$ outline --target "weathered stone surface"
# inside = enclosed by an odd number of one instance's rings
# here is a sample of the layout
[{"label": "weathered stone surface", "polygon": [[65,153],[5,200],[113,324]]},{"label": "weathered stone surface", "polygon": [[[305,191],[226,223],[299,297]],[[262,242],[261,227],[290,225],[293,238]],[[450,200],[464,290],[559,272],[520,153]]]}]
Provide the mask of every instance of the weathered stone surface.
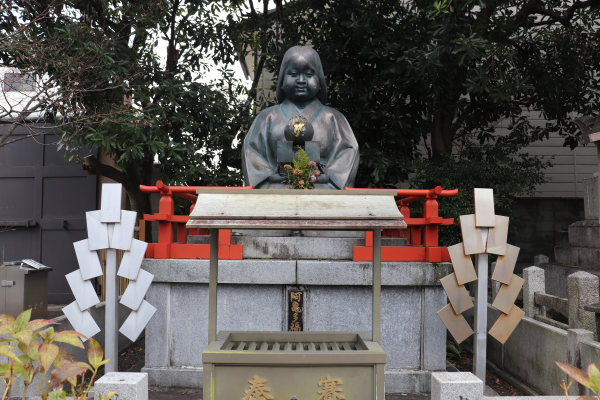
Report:
[{"label": "weathered stone surface", "polygon": [[568,227],[569,242],[571,246],[580,247],[585,247],[600,248],[600,225],[597,220],[585,220],[583,221],[579,221],[572,224]]},{"label": "weathered stone surface", "polygon": [[457,399],[479,400],[483,400],[483,382],[470,372],[433,372],[431,375],[431,400],[459,400]]},{"label": "weathered stone surface", "polygon": [[101,393],[104,397],[108,392],[116,391],[119,399],[134,400],[148,400],[148,375],[145,373],[109,372],[103,376],[94,383],[94,387],[96,391],[94,399],[98,400]]},{"label": "weathered stone surface", "polygon": [[157,367],[143,367],[142,372],[148,373],[149,386],[153,389],[161,389],[174,390],[179,389],[190,390],[188,389],[197,390],[202,389],[203,376],[202,372],[202,368],[198,368],[188,367],[184,368],[178,367],[163,368]]},{"label": "weathered stone surface", "polygon": [[[296,261],[292,260],[219,260],[219,283],[229,283],[278,284],[296,284]],[[209,283],[209,260],[168,259],[164,260],[154,259],[144,259],[142,268],[155,275],[153,282]]]},{"label": "weathered stone surface", "polygon": [[577,272],[584,271],[600,277],[600,270],[585,270],[580,267],[574,267],[556,264],[554,263],[549,263],[541,266],[542,269],[544,269],[546,278],[546,293],[549,294],[560,297],[567,298],[567,277],[572,274]]},{"label": "weathered stone surface", "polygon": [[[243,236],[239,237],[232,237],[232,245],[243,245],[243,258],[248,259],[262,259],[266,258],[275,259],[307,259],[352,260],[353,246],[364,246],[364,238],[340,237],[312,237],[308,236],[302,237],[270,236]],[[406,238],[382,238],[382,246],[406,246],[407,242]],[[197,244],[209,244],[209,235],[200,235],[198,236],[188,236],[188,243]]]},{"label": "weathered stone surface", "polygon": [[392,370],[385,370],[385,389],[386,393],[400,393],[404,394],[415,393],[429,393],[431,390],[430,381],[431,383],[431,372],[427,371],[414,371],[406,370],[402,371]]},{"label": "weathered stone surface", "polygon": [[243,251],[244,258],[264,258],[266,257],[278,259],[324,259],[335,260],[352,259],[353,246],[364,246],[364,239],[358,238],[336,238],[302,237],[259,237],[245,236],[243,237],[234,237],[233,242],[244,246]]},{"label": "weathered stone surface", "polygon": [[555,258],[557,263],[569,266],[573,266],[588,270],[600,270],[600,248],[578,247],[555,247]]},{"label": "weathered stone surface", "polygon": [[[422,305],[420,288],[401,287],[397,288],[383,287],[381,301],[381,344],[387,355],[386,369],[412,368],[419,369],[421,365],[420,359],[421,331],[421,313]],[[317,286],[311,287],[308,300],[308,317],[307,326],[310,331],[371,331],[372,313],[372,292],[370,287],[364,286],[343,287],[339,286]]]},{"label": "weathered stone surface", "polygon": [[171,302],[170,289],[171,285],[167,283],[153,282],[146,294],[146,300],[156,308],[156,312],[150,320],[145,329],[146,335],[145,367],[165,367],[169,366],[171,327]]},{"label": "weathered stone surface", "polygon": [[599,207],[598,184],[598,174],[596,171],[593,176],[587,179],[583,179],[584,189],[584,204],[585,220],[594,220],[598,223],[599,215]]},{"label": "weathered stone surface", "polygon": [[541,264],[550,262],[549,261],[549,257],[546,256],[542,254],[541,254],[534,257],[534,266],[539,267]]},{"label": "weathered stone surface", "polygon": [[569,275],[568,280],[569,323],[570,329],[585,329],[594,332],[596,331],[595,320],[595,314],[584,309],[585,305],[599,302],[599,277],[582,271]]},{"label": "weathered stone surface", "polygon": [[172,283],[170,291],[170,330],[171,334],[167,342],[170,346],[169,361],[168,366],[187,367],[202,367],[202,361],[201,353],[208,343],[208,284],[193,285],[180,283]]},{"label": "weathered stone surface", "polygon": [[526,316],[532,318],[536,315],[541,315],[545,316],[540,307],[535,305],[534,292],[545,293],[545,279],[544,270],[534,266],[523,269],[523,278],[525,281],[523,287],[523,297],[524,311]]},{"label": "weathered stone surface", "polygon": [[[372,262],[334,261],[308,261],[298,260],[298,284],[304,285],[372,285]],[[452,267],[450,263],[399,262],[382,262],[382,286],[440,285],[440,279],[452,272]]]},{"label": "weathered stone surface", "polygon": [[442,287],[428,287],[423,287],[422,326],[423,332],[422,336],[421,355],[421,369],[428,371],[446,370],[446,329],[443,323],[437,314],[439,310],[446,306],[447,302],[447,297]]}]

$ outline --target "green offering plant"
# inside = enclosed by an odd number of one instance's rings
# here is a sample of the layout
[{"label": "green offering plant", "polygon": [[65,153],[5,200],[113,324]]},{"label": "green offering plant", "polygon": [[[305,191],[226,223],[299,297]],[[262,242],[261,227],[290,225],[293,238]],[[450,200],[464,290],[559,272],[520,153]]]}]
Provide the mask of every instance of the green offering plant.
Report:
[{"label": "green offering plant", "polygon": [[[556,361],[556,363],[560,369],[577,382],[591,390],[596,396],[581,396],[576,400],[600,400],[600,371],[594,363],[590,364],[587,370],[587,374],[583,371],[575,367],[568,364]],[[567,400],[569,400],[568,390],[572,382],[568,386],[563,380],[562,387],[565,391]]]},{"label": "green offering plant", "polygon": [[455,340],[454,342],[448,342],[447,345],[446,350],[446,354],[447,358],[459,361],[461,360],[463,351],[465,350],[465,342],[459,343],[458,344]]},{"label": "green offering plant", "polygon": [[318,168],[316,162],[311,160],[305,151],[299,147],[297,153],[297,159],[293,160],[292,164],[286,164],[284,168],[287,174],[287,179],[288,187],[292,189],[314,189],[314,185],[321,173]]},{"label": "green offering plant", "polygon": [[[66,399],[66,392],[62,389],[67,380],[72,386],[72,395],[75,400],[82,400],[86,398],[100,366],[106,364],[109,360],[103,360],[103,350],[97,341],[90,337],[87,353],[89,364],[75,361],[69,353],[57,346],[56,342],[66,343],[79,348],[85,348],[80,338],[87,338],[82,334],[75,331],[54,332],[52,325],[58,323],[43,319],[30,321],[31,309],[20,314],[16,319],[9,315],[0,314],[0,355],[8,358],[8,364],[0,364],[0,377],[4,382],[6,387],[0,400],[10,399],[13,385],[17,379],[24,379],[24,387],[22,399],[25,399],[28,388],[33,382],[37,375],[42,374],[40,386],[40,393],[43,400]],[[83,377],[89,369],[93,374],[86,389]],[[108,400],[117,392],[109,392],[102,400]],[[55,365],[50,375],[50,380],[45,379],[52,365]],[[14,354],[17,349],[21,355]]]}]

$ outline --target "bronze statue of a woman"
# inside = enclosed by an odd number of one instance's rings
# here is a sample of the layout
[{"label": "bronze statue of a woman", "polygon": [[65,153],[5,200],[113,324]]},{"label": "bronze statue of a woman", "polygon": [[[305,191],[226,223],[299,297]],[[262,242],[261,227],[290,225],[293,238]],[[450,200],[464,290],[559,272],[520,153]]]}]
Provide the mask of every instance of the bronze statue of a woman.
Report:
[{"label": "bronze statue of a woman", "polygon": [[256,189],[282,189],[288,186],[283,182],[285,178],[278,170],[277,155],[277,142],[284,140],[284,128],[290,119],[299,114],[309,120],[314,129],[313,142],[318,142],[320,146],[320,160],[315,160],[322,171],[315,184],[315,189],[344,189],[345,186],[353,188],[359,161],[358,145],[350,126],[345,117],[335,109],[325,106],[327,95],[327,89],[322,66],[319,56],[315,50],[307,46],[294,46],[285,53],[278,78],[276,93],[279,105],[263,110],[255,119],[244,141],[242,153],[242,166],[245,185],[251,185]]}]

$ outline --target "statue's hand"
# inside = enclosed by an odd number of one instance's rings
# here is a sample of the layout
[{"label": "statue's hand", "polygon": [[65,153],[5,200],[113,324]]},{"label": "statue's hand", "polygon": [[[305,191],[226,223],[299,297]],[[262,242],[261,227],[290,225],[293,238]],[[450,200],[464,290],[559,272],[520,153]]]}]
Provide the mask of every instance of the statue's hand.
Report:
[{"label": "statue's hand", "polygon": [[268,178],[269,183],[270,182],[277,183],[281,183],[285,180],[285,176],[283,176],[276,172]]},{"label": "statue's hand", "polygon": [[329,183],[330,180],[327,174],[321,173],[317,178],[316,183],[323,184]]}]

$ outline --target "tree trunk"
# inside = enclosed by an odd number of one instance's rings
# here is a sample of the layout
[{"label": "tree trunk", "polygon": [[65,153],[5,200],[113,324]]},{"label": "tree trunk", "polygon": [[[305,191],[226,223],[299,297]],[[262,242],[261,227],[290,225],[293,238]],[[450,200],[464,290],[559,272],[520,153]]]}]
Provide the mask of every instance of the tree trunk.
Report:
[{"label": "tree trunk", "polygon": [[431,135],[432,157],[434,161],[438,160],[444,155],[448,155],[452,153],[452,134],[451,130],[452,120],[452,116],[440,109],[435,112],[433,119],[433,126]]}]

